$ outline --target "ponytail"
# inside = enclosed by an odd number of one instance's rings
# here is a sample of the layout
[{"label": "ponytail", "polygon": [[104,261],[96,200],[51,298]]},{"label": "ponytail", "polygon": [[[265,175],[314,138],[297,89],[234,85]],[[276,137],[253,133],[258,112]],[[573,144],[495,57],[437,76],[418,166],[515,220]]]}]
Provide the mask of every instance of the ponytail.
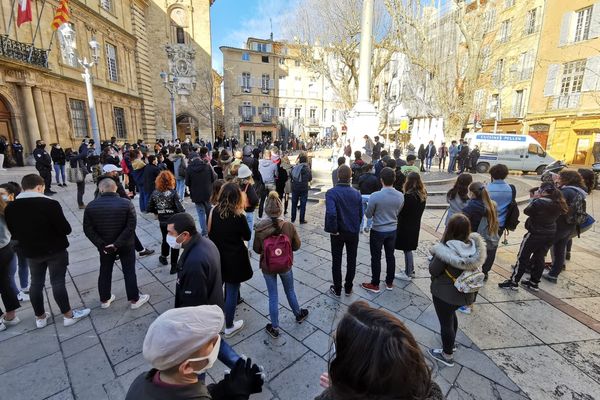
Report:
[{"label": "ponytail", "polygon": [[569,208],[561,191],[557,189],[554,189],[550,194],[550,199],[558,204],[560,208],[561,212],[561,214],[567,214],[569,210]]},{"label": "ponytail", "polygon": [[469,186],[469,190],[474,194],[476,198],[480,199],[484,203],[487,221],[488,221],[488,232],[490,235],[498,233],[499,228],[499,223],[497,213],[496,203],[493,201],[491,199],[488,192],[482,182],[474,182]]}]

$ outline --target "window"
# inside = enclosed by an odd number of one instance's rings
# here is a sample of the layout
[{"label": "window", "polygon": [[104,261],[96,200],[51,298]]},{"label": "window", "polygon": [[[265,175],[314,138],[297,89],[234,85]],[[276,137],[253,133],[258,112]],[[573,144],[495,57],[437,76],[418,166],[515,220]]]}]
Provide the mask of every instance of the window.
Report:
[{"label": "window", "polygon": [[334,123],[336,122],[336,118],[337,110],[332,110],[331,115],[331,122]]},{"label": "window", "polygon": [[493,75],[494,86],[501,86],[502,84],[503,79],[503,75],[504,59],[501,58],[496,61],[496,65]]},{"label": "window", "polygon": [[301,113],[301,108],[297,107],[294,110],[294,118],[298,119],[299,117],[300,119]]},{"label": "window", "polygon": [[265,63],[269,63],[269,56],[262,56],[262,62]]},{"label": "window", "polygon": [[119,81],[118,68],[117,51],[115,46],[107,42],[106,47],[107,71],[109,80],[117,82]]},{"label": "window", "polygon": [[112,10],[112,0],[100,0],[100,4],[101,8],[107,11],[111,12]]},{"label": "window", "polygon": [[537,22],[537,16],[538,18],[537,11],[537,7],[536,9],[532,9],[527,12],[525,27],[525,35],[529,35],[534,33],[536,32],[538,27]]},{"label": "window", "polygon": [[261,111],[262,119],[263,122],[271,122],[272,116],[270,105],[267,103],[263,103]]},{"label": "window", "polygon": [[271,89],[269,85],[270,77],[268,74],[262,74],[261,83],[261,91],[266,94],[269,93],[269,89]]},{"label": "window", "polygon": [[244,72],[243,74],[242,72],[242,77],[241,82],[242,92],[249,93],[251,92],[251,77],[250,73],[246,72]]},{"label": "window", "polygon": [[280,118],[284,118],[285,116],[286,109],[284,107],[280,107],[278,111],[278,115]]},{"label": "window", "polygon": [[481,70],[484,71],[488,69],[490,61],[491,54],[491,50],[490,46],[484,46],[482,50],[482,63]]},{"label": "window", "polygon": [[250,102],[243,102],[243,104],[241,107],[241,113],[243,122],[252,122],[253,112],[252,107]]},{"label": "window", "polygon": [[587,8],[580,10],[576,12],[576,20],[575,37],[574,42],[578,42],[580,41],[587,40],[589,36],[590,27],[592,12],[592,7],[587,7]]},{"label": "window", "polygon": [[300,60],[295,60],[295,65],[296,67],[300,67]]},{"label": "window", "polygon": [[546,155],[545,154],[545,152],[539,145],[535,144],[530,144],[528,147],[528,153],[531,154],[536,154],[542,156]]},{"label": "window", "polygon": [[516,90],[514,96],[512,114],[513,117],[518,118],[522,117],[523,111],[524,90]]},{"label": "window", "polygon": [[185,44],[185,33],[183,28],[181,27],[176,27],[176,42],[179,44]]},{"label": "window", "polygon": [[248,61],[250,60],[249,53],[247,52],[243,52],[242,55],[242,61]]},{"label": "window", "polygon": [[508,41],[510,37],[511,33],[511,20],[510,19],[502,21],[499,34],[500,35],[498,40],[503,43]]},{"label": "window", "polygon": [[279,65],[285,65],[285,58],[279,58]]},{"label": "window", "polygon": [[310,108],[309,112],[309,116],[311,119],[315,119],[316,117],[316,108]]},{"label": "window", "polygon": [[475,111],[480,112],[483,106],[484,97],[485,91],[484,89],[479,89],[474,92],[474,107]]},{"label": "window", "polygon": [[86,108],[85,102],[81,100],[69,99],[70,106],[71,118],[73,133],[75,137],[84,137],[88,135],[88,124]]},{"label": "window", "polygon": [[489,31],[494,27],[496,19],[496,8],[492,8],[487,10],[485,14],[484,31],[487,32]]},{"label": "window", "polygon": [[492,94],[488,106],[488,117],[493,118],[497,118],[499,121],[501,118],[500,114],[501,106],[500,101],[499,94]]},{"label": "window", "polygon": [[124,109],[119,107],[114,107],[113,110],[115,129],[115,136],[118,138],[126,138],[127,134],[125,118]]},{"label": "window", "polygon": [[534,63],[533,51],[529,51],[527,52],[521,53],[520,58],[520,72],[518,76],[520,80],[527,80],[531,78],[533,70],[533,61]]},{"label": "window", "polygon": [[516,1],[517,0],[505,0],[505,8],[509,8],[515,5]]},{"label": "window", "polygon": [[578,60],[570,62],[564,64],[561,85],[561,90],[560,92],[561,96],[569,95],[573,93],[580,93],[582,88],[583,80],[586,64],[586,60]]},{"label": "window", "polygon": [[301,77],[297,76],[295,77],[294,88],[294,95],[297,96],[302,96],[302,82]]},{"label": "window", "polygon": [[279,96],[285,96],[287,95],[286,80],[286,76],[280,76],[279,79]]},{"label": "window", "polygon": [[265,43],[258,43],[257,46],[257,51],[262,52],[268,52],[267,48],[267,44]]}]

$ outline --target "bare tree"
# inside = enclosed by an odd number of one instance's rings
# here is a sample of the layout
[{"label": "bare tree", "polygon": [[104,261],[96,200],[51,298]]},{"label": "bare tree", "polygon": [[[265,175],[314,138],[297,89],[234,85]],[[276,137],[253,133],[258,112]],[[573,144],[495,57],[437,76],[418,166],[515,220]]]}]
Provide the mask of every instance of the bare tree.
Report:
[{"label": "bare tree", "polygon": [[190,96],[190,102],[193,108],[197,111],[197,115],[210,127],[211,131],[210,138],[214,143],[215,137],[215,128],[216,124],[215,117],[215,107],[217,103],[220,103],[220,91],[222,79],[212,68],[209,63],[207,67],[197,72],[196,81],[196,90],[200,91],[201,95],[197,96]]}]

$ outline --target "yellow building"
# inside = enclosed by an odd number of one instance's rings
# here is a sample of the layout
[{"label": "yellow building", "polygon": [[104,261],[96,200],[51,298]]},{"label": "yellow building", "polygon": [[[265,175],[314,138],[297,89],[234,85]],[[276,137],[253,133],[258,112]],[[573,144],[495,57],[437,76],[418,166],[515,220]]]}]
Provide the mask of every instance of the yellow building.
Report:
[{"label": "yellow building", "polygon": [[590,165],[594,160],[594,152],[598,156],[600,152],[600,56],[598,52],[600,48],[600,3],[590,0],[548,0],[541,33],[544,40],[540,40],[527,117],[528,132],[547,137],[547,150],[551,155],[568,163]]},{"label": "yellow building", "polygon": [[474,116],[484,132],[492,132],[497,122],[497,132],[510,133],[524,133],[523,120],[527,112],[527,106],[530,93],[533,73],[544,10],[544,0],[519,1],[515,0],[499,0],[490,4],[491,8],[487,11],[485,23],[487,31],[482,49],[483,58],[480,76],[474,98]]}]

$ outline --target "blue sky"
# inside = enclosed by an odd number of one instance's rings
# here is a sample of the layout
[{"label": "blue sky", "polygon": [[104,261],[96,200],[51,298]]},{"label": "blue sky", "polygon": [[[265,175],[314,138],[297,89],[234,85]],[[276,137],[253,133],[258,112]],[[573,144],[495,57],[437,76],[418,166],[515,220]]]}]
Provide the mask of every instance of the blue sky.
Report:
[{"label": "blue sky", "polygon": [[281,28],[292,13],[296,0],[216,0],[211,9],[212,50],[213,66],[218,72],[222,73],[222,54],[218,47],[222,46],[241,47],[248,36],[267,38],[271,30],[269,22],[270,17],[273,21],[274,39],[282,39]]}]

